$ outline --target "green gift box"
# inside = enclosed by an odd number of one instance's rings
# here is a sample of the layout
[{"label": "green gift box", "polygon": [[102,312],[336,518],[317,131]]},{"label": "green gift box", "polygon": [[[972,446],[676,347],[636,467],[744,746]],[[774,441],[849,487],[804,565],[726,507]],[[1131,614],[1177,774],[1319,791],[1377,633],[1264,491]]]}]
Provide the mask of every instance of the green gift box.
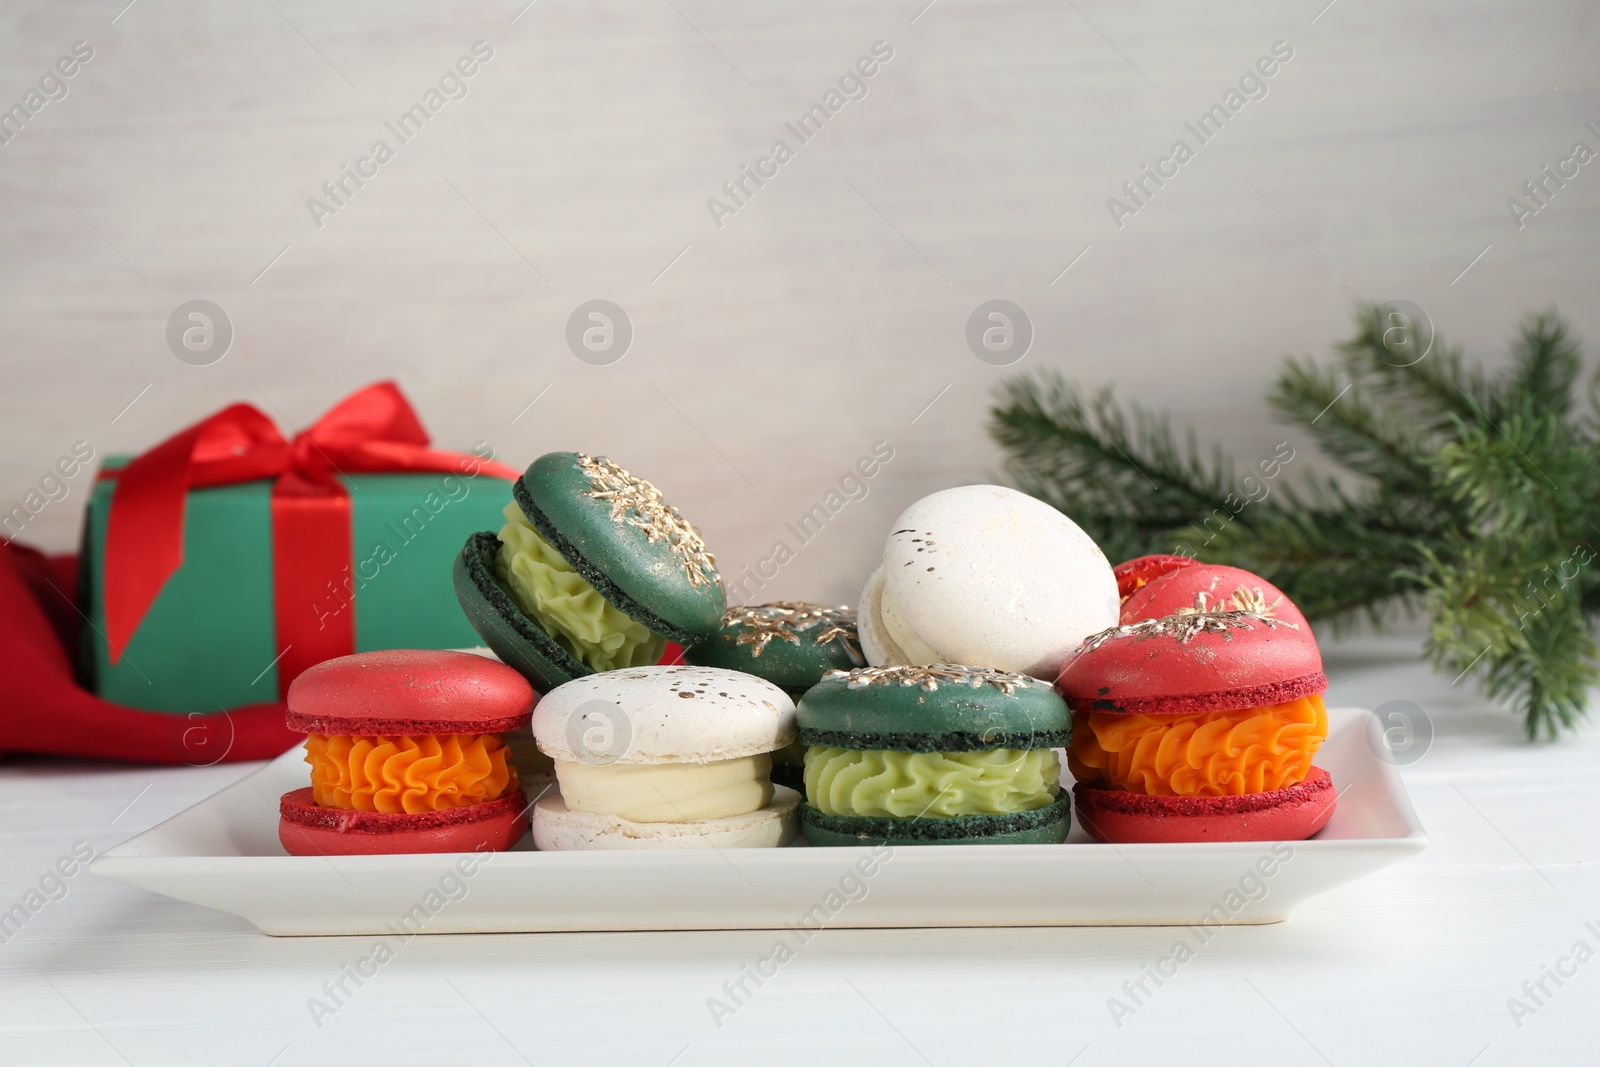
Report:
[{"label": "green gift box", "polygon": [[[456,602],[450,578],[453,559],[471,533],[501,526],[509,473],[480,450],[477,456],[424,451],[440,467],[444,456],[457,462],[454,468],[388,473],[329,473],[319,490],[288,501],[334,498],[335,508],[299,532],[304,559],[273,543],[284,536],[280,479],[268,478],[186,489],[171,536],[181,536],[181,561],[161,583],[159,575],[124,575],[158,588],[118,648],[118,610],[108,610],[108,573],[139,555],[108,550],[108,536],[128,537],[128,521],[112,519],[114,497],[131,460],[127,457],[110,458],[89,500],[80,559],[80,599],[87,622],[80,661],[87,686],[108,701],[135,708],[179,713],[208,712],[280,699],[293,674],[326,655],[379,649],[469,647],[480,643]],[[286,588],[281,570],[301,570]]]}]

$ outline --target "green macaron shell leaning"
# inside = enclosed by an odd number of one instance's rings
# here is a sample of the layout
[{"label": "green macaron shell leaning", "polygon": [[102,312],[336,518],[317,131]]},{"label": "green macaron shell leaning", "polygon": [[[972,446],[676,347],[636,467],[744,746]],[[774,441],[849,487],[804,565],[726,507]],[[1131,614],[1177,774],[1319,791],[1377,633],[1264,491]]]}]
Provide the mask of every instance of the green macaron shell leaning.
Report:
[{"label": "green macaron shell leaning", "polygon": [[[965,753],[1004,749],[1063,748],[1071,739],[1071,715],[1063,700],[1047,682],[992,669],[945,665],[872,667],[830,673],[802,697],[797,712],[800,740],[808,745],[864,751]],[[1025,811],[905,818],[824,813],[808,802],[801,807],[802,830],[812,846],[866,845],[1049,844],[1066,840],[1071,818],[1070,794],[1063,789],[1051,804]]]},{"label": "green macaron shell leaning", "polygon": [[1051,748],[1066,747],[1071,735],[1071,713],[1049,682],[985,668],[933,665],[870,667],[830,674],[803,695],[797,713],[800,740],[808,745],[823,745],[840,748],[918,752]]},{"label": "green macaron shell leaning", "polygon": [[854,610],[801,602],[778,601],[769,604],[730,606],[715,634],[687,651],[684,659],[691,664],[729,669],[753,674],[777,685],[797,699],[831,670],[845,670],[866,665],[860,651]]},{"label": "green macaron shell leaning", "polygon": [[497,576],[495,562],[501,543],[494,531],[472,534],[453,565],[453,582],[459,604],[470,623],[485,643],[501,660],[527,677],[541,693],[566,682],[591,672],[518,607],[514,597]]},{"label": "green macaron shell leaning", "polygon": [[[516,505],[531,525],[606,603],[660,636],[688,646],[717,631],[726,607],[721,579],[697,532],[665,501],[654,487],[603,458],[568,452],[548,454],[537,459],[511,488]],[[593,672],[520,607],[517,597],[496,572],[502,541],[495,531],[472,534],[454,563],[453,580],[459,603],[473,627],[491,650],[544,691]]]},{"label": "green macaron shell leaning", "polygon": [[538,457],[513,487],[513,497],[535,529],[611,604],[657,633],[684,645],[693,645],[717,631],[727,606],[719,573],[695,531],[650,486],[600,457],[593,458],[581,453],[557,452]]}]

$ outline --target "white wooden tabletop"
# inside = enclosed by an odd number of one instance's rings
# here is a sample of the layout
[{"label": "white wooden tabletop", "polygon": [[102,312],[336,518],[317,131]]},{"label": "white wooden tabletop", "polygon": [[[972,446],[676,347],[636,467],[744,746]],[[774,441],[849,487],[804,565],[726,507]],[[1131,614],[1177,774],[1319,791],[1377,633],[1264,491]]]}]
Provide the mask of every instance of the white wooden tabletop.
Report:
[{"label": "white wooden tabletop", "polygon": [[[1283,925],[1227,928],[1132,1014],[1115,1019],[1107,1003],[1173,945],[1171,928],[823,931],[731,1017],[714,1020],[706,1002],[770,947],[770,932],[437,936],[411,940],[333,1014],[314,1019],[308,1002],[370,948],[364,938],[266,938],[240,919],[81,873],[45,885],[56,896],[0,947],[0,1064],[184,1065],[625,1063],[653,1067],[723,1064],[1077,1064],[1203,1063],[1487,1065],[1597,1063],[1600,1053],[1600,831],[1599,730],[1554,745],[1528,745],[1513,718],[1426,670],[1414,639],[1363,639],[1329,646],[1330,702],[1376,707],[1400,699],[1421,707],[1435,727],[1431,746],[1403,775],[1431,842],[1423,855],[1307,902]],[[12,759],[0,764],[0,910],[22,900],[77,843],[101,851],[180,811],[258,766],[160,769]]]}]

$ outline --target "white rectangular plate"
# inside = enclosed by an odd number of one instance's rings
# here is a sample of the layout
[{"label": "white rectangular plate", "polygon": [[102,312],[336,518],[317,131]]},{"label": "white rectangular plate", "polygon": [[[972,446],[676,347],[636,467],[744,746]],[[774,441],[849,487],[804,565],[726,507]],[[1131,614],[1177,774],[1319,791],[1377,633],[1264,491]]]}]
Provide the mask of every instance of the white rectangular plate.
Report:
[{"label": "white rectangular plate", "polygon": [[197,805],[102,855],[90,868],[96,874],[243,917],[271,935],[781,928],[786,926],[885,927],[1219,924],[1281,922],[1300,901],[1420,852],[1426,839],[1394,768],[1375,755],[1373,713],[1359,709],[1330,710],[1330,735],[1317,757],[1341,793],[1335,816],[1316,838],[1298,843],[1094,844],[1076,825],[1067,844],[950,847],[810,848],[644,852],[537,852],[527,837],[516,850],[480,859],[446,854],[312,858],[287,856],[277,840],[278,796],[307,782],[299,748]]}]

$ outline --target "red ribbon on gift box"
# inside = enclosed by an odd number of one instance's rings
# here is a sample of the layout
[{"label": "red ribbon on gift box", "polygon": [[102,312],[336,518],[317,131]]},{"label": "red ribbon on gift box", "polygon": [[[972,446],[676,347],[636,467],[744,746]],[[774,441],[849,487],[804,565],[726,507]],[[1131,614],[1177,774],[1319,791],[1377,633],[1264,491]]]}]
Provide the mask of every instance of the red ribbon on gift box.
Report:
[{"label": "red ribbon on gift box", "polygon": [[178,433],[109,475],[117,480],[109,511],[104,562],[104,604],[110,661],[114,664],[167,580],[182,565],[187,492],[193,489],[273,478],[271,506],[276,647],[280,696],[301,671],[326,659],[354,652],[354,612],[342,612],[321,624],[305,606],[322,596],[329,581],[337,583],[352,563],[351,504],[340,475],[353,473],[472,472],[515,481],[517,470],[473,455],[430,449],[430,439],[407,400],[393,382],[379,382],[349,395],[293,440],[284,438],[270,419],[249,404],[235,404]]}]

